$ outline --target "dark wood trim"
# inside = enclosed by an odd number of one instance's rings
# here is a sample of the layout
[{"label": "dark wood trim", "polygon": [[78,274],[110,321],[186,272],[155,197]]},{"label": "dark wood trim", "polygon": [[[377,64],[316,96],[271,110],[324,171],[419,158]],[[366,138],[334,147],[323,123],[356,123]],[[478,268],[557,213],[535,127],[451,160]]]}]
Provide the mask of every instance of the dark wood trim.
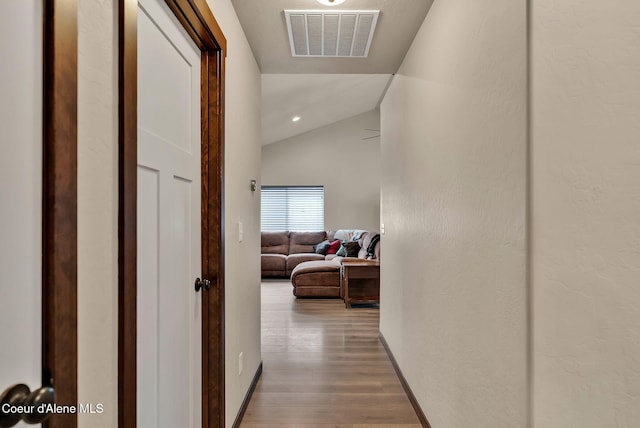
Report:
[{"label": "dark wood trim", "polygon": [[261,376],[263,369],[263,362],[261,361],[258,367],[248,390],[242,403],[236,418],[232,426],[234,428],[239,428],[252,396],[254,391]]},{"label": "dark wood trim", "polygon": [[165,0],[177,18],[202,52],[222,52],[223,56],[226,56],[226,40],[219,26],[207,4],[206,0]]},{"label": "dark wood trim", "polygon": [[[44,0],[43,87],[43,192],[42,293],[42,325],[43,384],[55,386],[57,403],[73,405],[77,404],[77,37],[77,0]],[[77,414],[57,414],[51,416],[44,425],[49,428],[75,428],[77,424]]]},{"label": "dark wood trim", "polygon": [[426,417],[423,411],[405,378],[386,340],[381,332],[379,332],[379,339],[385,349],[404,390],[422,426],[426,428],[432,428]]},{"label": "dark wood trim", "polygon": [[203,346],[202,368],[203,378],[203,428],[220,428],[225,426],[225,391],[224,304],[225,297],[224,270],[224,143],[224,57],[222,51],[203,52],[202,57],[202,207],[202,272],[204,277],[211,279],[214,286],[209,292],[203,294],[203,344],[208,343],[208,347]]},{"label": "dark wood trim", "polygon": [[118,222],[118,376],[118,427],[136,427],[136,413],[137,375],[136,371],[137,339],[137,285],[136,281],[137,269],[137,108],[137,15],[138,5],[137,0],[119,0],[119,125],[119,171],[118,194],[119,205]]},{"label": "dark wood trim", "polygon": [[[226,40],[205,0],[164,0],[202,52],[201,98],[202,180],[202,275],[214,284],[213,288],[202,295],[203,312],[202,339],[202,428],[220,428],[225,427],[224,326],[224,86]],[[137,178],[137,0],[119,0],[119,76],[120,80],[119,137],[120,172],[119,177],[119,409],[119,428],[132,428],[136,426],[136,204]]]}]

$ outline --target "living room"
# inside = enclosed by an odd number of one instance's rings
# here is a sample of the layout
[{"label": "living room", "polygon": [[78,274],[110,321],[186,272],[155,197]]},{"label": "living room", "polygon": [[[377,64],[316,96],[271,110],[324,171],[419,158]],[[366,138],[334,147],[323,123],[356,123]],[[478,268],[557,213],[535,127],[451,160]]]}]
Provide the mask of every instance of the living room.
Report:
[{"label": "living room", "polygon": [[[301,424],[340,423],[358,423],[375,418],[378,422],[400,427],[420,426],[420,420],[398,378],[386,351],[379,343],[380,252],[382,243],[379,239],[380,191],[380,129],[379,108],[375,104],[374,109],[262,146],[261,290],[262,362],[265,369],[242,415],[242,424],[282,425],[288,422]],[[292,127],[305,118],[299,116]],[[375,387],[384,381],[385,389]]]}]

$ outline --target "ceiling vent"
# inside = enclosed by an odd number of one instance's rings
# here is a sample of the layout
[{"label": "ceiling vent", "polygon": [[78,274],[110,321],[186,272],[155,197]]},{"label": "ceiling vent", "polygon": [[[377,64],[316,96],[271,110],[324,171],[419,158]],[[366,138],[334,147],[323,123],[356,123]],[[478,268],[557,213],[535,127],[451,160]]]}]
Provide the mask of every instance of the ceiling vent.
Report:
[{"label": "ceiling vent", "polygon": [[347,57],[362,58],[367,57],[380,11],[373,10],[284,10],[292,54],[293,57]]}]

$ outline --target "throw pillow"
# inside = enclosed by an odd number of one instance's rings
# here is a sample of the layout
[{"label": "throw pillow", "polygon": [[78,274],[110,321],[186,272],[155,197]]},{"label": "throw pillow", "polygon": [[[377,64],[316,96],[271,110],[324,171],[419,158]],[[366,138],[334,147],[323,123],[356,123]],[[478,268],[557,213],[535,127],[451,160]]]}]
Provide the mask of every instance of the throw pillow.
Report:
[{"label": "throw pillow", "polygon": [[336,254],[338,250],[340,247],[340,240],[335,240],[330,243],[330,244],[327,254]]},{"label": "throw pillow", "polygon": [[337,256],[348,257],[357,257],[360,249],[360,245],[354,241],[342,241],[339,249],[336,254]]},{"label": "throw pillow", "polygon": [[342,241],[338,250],[336,254],[337,256],[346,257],[347,255],[347,243],[346,241]]},{"label": "throw pillow", "polygon": [[352,241],[346,243],[346,247],[347,257],[357,257],[360,249],[361,248],[358,242],[354,241]]},{"label": "throw pillow", "polygon": [[326,240],[314,246],[314,250],[317,254],[326,255],[328,250],[329,250],[330,245],[330,241]]}]

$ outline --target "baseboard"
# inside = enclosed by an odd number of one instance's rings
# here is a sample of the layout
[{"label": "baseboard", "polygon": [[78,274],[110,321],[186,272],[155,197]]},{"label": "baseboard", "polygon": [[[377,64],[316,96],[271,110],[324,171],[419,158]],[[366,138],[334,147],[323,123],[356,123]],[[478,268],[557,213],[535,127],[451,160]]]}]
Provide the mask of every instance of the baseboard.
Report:
[{"label": "baseboard", "polygon": [[379,338],[390,360],[405,392],[422,426],[426,428],[431,428],[431,426],[411,389],[406,380],[386,340],[381,332],[379,332]]},{"label": "baseboard", "polygon": [[253,379],[247,392],[240,408],[232,426],[234,428],[238,428],[240,425],[245,413],[253,393],[260,378],[262,373],[263,368],[263,364],[261,360]]}]

